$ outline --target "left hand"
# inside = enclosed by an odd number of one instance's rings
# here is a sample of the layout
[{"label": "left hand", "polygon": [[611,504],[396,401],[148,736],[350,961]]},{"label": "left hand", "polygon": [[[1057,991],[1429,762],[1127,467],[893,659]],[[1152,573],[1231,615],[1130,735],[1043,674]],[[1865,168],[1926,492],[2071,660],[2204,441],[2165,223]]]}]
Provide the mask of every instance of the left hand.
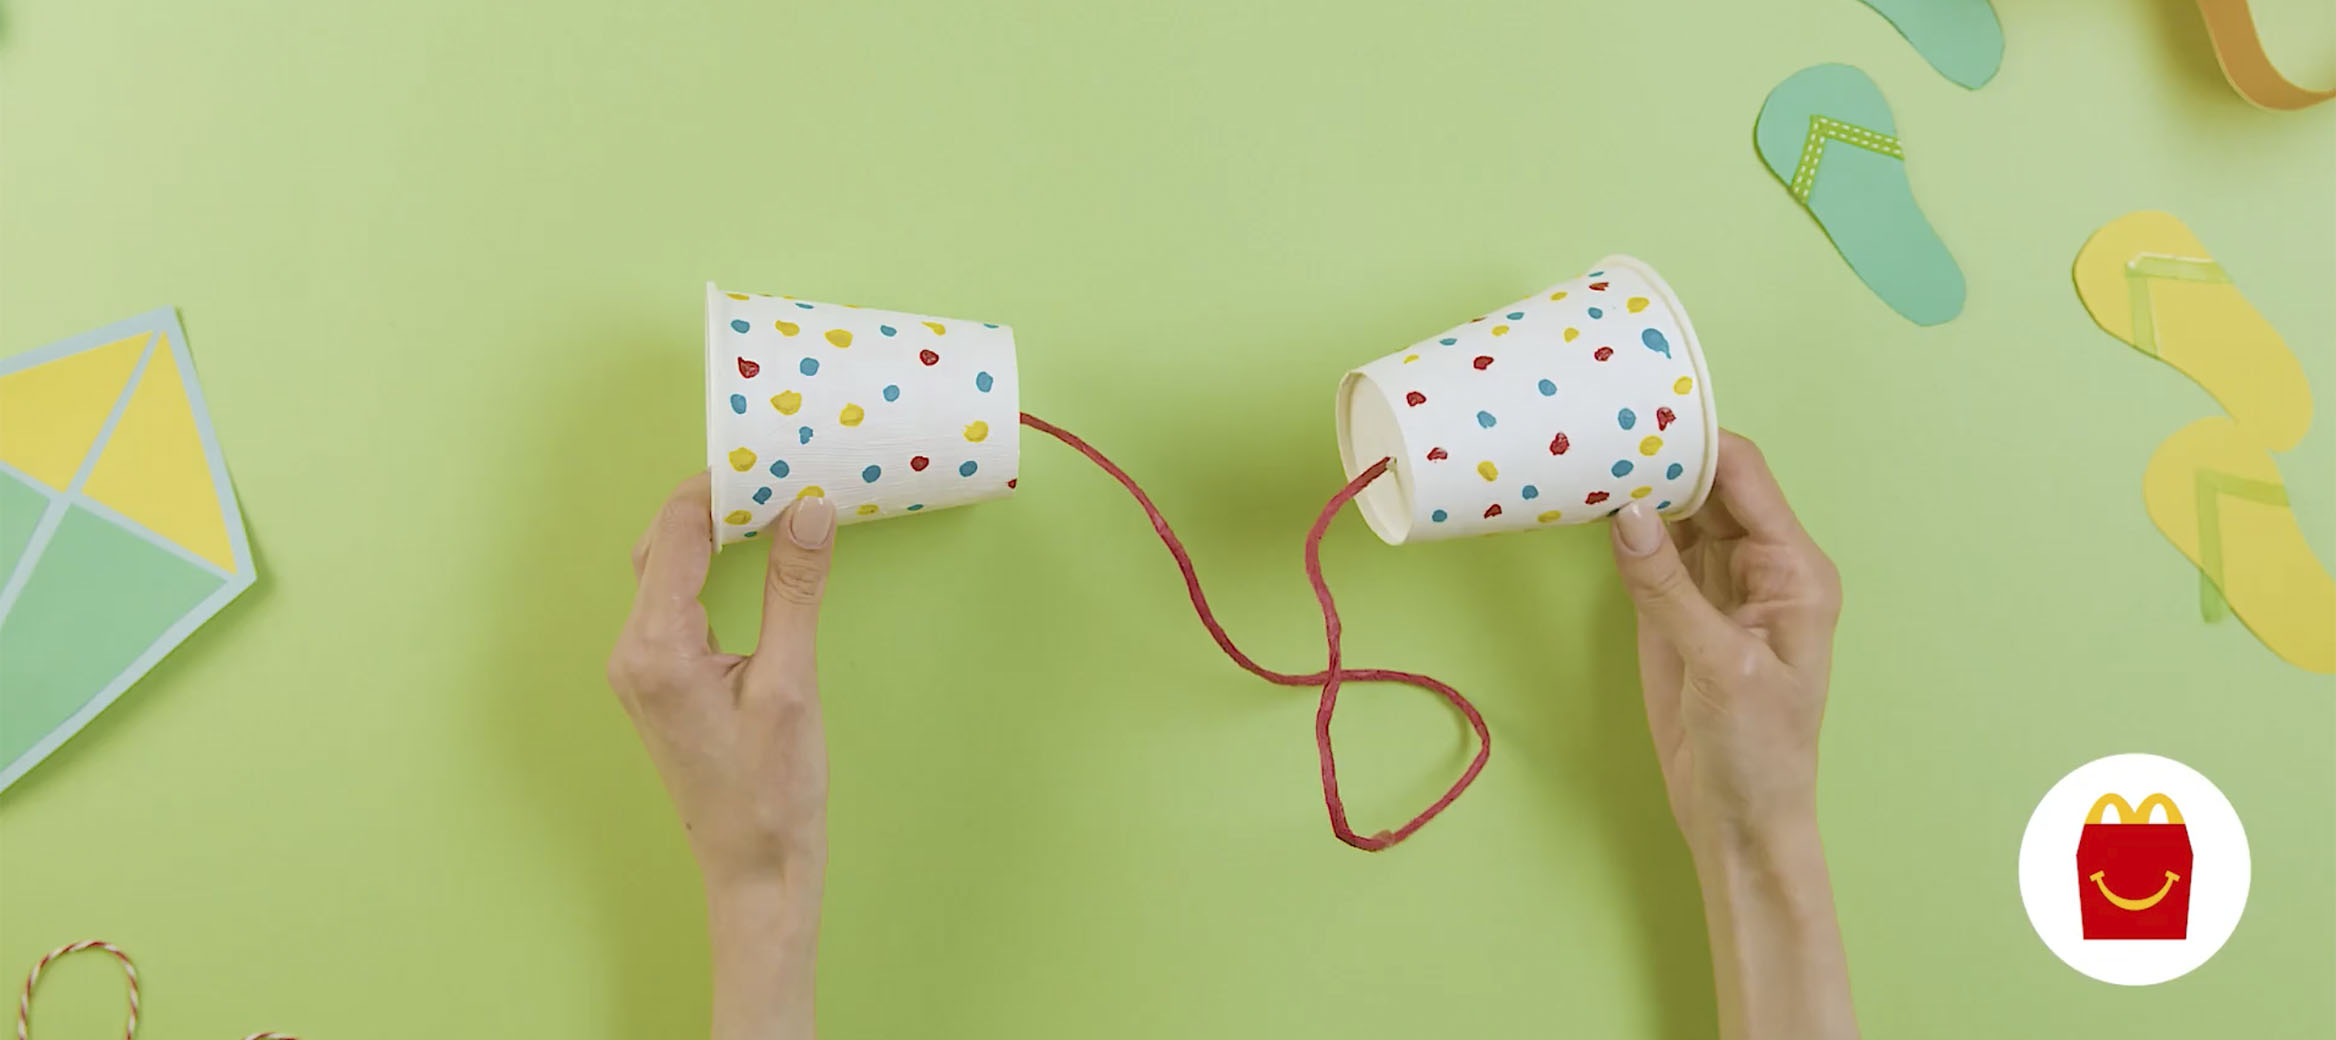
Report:
[{"label": "left hand", "polygon": [[770,526],[761,636],[752,656],[721,652],[698,598],[714,550],[708,474],[701,472],[676,487],[632,553],[639,590],[607,665],[607,676],[645,745],[682,821],[711,896],[733,887],[815,878],[825,864],[828,769],[815,664],[816,625],[837,526],[834,507],[822,497],[795,500]]}]

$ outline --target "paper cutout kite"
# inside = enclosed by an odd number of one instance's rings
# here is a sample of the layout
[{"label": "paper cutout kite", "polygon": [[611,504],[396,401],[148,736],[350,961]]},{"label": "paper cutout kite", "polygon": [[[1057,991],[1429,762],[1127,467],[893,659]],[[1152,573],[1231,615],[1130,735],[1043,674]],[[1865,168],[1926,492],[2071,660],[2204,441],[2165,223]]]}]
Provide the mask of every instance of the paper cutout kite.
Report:
[{"label": "paper cutout kite", "polygon": [[242,520],[175,312],[165,308],[0,361],[0,605],[0,790],[10,785],[89,722],[179,643],[253,583],[255,574]]}]

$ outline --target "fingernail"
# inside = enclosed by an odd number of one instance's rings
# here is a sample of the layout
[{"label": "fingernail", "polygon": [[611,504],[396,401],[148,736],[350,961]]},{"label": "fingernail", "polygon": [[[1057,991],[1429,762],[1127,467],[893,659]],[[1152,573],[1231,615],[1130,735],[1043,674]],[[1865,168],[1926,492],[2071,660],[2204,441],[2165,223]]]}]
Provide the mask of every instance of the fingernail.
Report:
[{"label": "fingernail", "polygon": [[1644,556],[1654,551],[1660,545],[1664,535],[1660,518],[1643,500],[1635,500],[1624,508],[1614,519],[1623,548],[1632,556]]},{"label": "fingernail", "polygon": [[826,547],[833,535],[836,527],[836,514],[833,504],[823,497],[799,498],[793,508],[787,524],[788,538],[801,548],[814,550]]}]

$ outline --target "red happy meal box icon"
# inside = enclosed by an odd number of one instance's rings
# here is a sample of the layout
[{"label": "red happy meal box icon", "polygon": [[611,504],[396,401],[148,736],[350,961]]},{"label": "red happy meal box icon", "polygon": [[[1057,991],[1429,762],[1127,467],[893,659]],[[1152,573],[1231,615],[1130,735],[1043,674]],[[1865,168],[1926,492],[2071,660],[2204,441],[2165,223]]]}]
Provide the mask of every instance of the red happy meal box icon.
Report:
[{"label": "red happy meal box icon", "polygon": [[[2116,793],[2103,794],[2092,807],[2075,854],[2084,940],[2178,940],[2186,938],[2193,854],[2185,823],[2173,802],[2164,794],[2150,793],[2137,808]],[[2166,823],[2149,822],[2153,807],[2164,807]],[[2118,823],[2104,823],[2105,809],[2116,808]]]}]

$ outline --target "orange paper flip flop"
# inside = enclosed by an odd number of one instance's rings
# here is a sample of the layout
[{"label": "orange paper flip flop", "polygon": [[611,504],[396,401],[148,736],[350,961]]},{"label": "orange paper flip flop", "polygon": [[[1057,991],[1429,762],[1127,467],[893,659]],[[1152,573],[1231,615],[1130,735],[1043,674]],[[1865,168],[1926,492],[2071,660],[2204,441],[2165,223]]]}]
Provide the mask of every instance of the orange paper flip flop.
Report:
[{"label": "orange paper flip flop", "polygon": [[2218,62],[2231,86],[2245,99],[2259,107],[2276,110],[2298,110],[2336,97],[2336,89],[2312,90],[2296,85],[2279,72],[2264,48],[2248,0],[2197,0]]}]

